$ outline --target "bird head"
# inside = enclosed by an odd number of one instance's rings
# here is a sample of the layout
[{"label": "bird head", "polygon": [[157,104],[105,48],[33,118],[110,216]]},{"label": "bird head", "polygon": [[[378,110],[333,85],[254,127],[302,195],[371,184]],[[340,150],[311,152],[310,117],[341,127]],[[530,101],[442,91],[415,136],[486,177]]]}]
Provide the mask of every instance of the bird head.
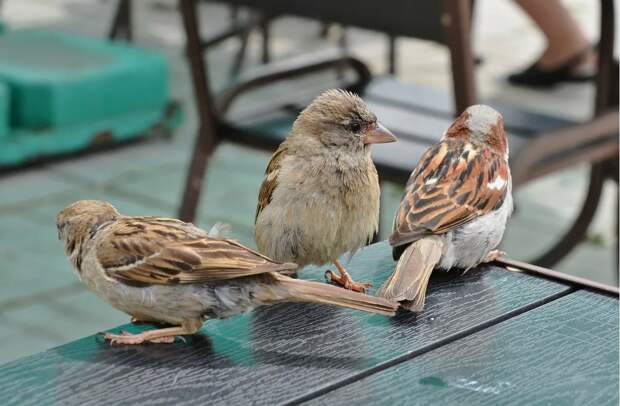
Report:
[{"label": "bird head", "polygon": [[381,124],[360,97],[348,91],[337,89],[332,89],[324,92],[313,100],[311,104],[302,111],[293,126],[293,135],[312,138],[329,148],[345,148],[355,151],[364,151],[372,144],[393,142],[397,140],[391,132]]},{"label": "bird head", "polygon": [[57,216],[56,222],[58,231],[58,238],[64,242],[67,255],[74,257],[79,250],[79,248],[97,227],[106,222],[117,219],[120,215],[116,209],[109,203],[103,201],[91,200],[80,200],[64,208]]},{"label": "bird head", "polygon": [[504,127],[503,117],[498,111],[486,105],[474,105],[467,108],[454,122],[446,132],[445,137],[458,138],[462,138],[466,141],[485,144],[494,150],[507,158],[508,156],[508,145]]}]

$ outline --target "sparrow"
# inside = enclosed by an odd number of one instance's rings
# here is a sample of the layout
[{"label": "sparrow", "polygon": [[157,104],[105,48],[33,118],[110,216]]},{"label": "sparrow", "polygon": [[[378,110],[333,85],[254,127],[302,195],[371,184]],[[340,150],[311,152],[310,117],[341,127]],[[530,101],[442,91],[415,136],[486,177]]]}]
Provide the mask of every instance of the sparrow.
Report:
[{"label": "sparrow", "polygon": [[57,215],[58,238],[63,241],[66,253],[79,279],[96,294],[116,308],[143,322],[167,323],[173,327],[146,331],[139,334],[104,334],[113,344],[172,343],[176,336],[194,334],[201,328],[205,320],[212,318],[226,318],[251,309],[256,306],[284,302],[310,302],[338,306],[391,316],[398,307],[397,303],[355,292],[344,292],[340,288],[317,282],[293,279],[283,274],[297,268],[297,264],[277,262],[230,239],[221,238],[216,231],[210,234],[192,224],[169,218],[123,216],[110,204],[103,201],[85,200],[72,203]]},{"label": "sparrow", "polygon": [[316,98],[298,116],[289,135],[272,156],[265,173],[265,177],[260,189],[255,219],[255,241],[260,252],[280,262],[295,262],[301,267],[310,264],[321,265],[332,262],[341,276],[336,276],[330,271],[325,272],[329,280],[351,290],[364,292],[371,284],[355,283],[337,258],[347,252],[353,253],[371,240],[378,228],[380,192],[377,172],[370,154],[371,144],[394,142],[397,138],[380,123],[360,97],[348,91],[333,89],[324,92]]},{"label": "sparrow", "polygon": [[506,254],[495,249],[502,239],[507,222],[513,210],[512,183],[508,161],[509,151],[501,114],[492,108],[484,105],[475,105],[466,109],[447,130],[439,143],[430,147],[421,158],[406,184],[406,189],[393,223],[393,231],[389,238],[397,264],[394,272],[377,293],[378,296],[401,302],[402,307],[417,312],[423,310],[429,277],[434,268],[448,270],[455,267],[467,270],[484,262],[490,262]]}]

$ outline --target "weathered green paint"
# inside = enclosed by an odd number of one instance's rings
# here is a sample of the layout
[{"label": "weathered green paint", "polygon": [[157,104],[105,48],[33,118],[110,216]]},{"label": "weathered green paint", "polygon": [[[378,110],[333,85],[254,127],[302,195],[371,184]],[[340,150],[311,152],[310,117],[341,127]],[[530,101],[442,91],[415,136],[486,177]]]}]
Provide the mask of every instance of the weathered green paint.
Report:
[{"label": "weathered green paint", "polygon": [[[162,399],[167,403],[277,404],[292,400],[353,377],[368,370],[441,342],[448,337],[483,326],[509,313],[571,291],[565,285],[489,266],[467,272],[438,273],[431,279],[426,310],[420,314],[403,313],[391,318],[316,305],[288,304],[261,307],[251,313],[224,320],[209,320],[199,334],[171,345],[145,345],[130,347],[113,347],[92,336],[0,366],[0,404],[46,403],[81,404],[85,402],[128,403],[152,403]],[[394,269],[389,246],[385,242],[361,249],[347,265],[356,280],[372,282],[377,288]],[[326,267],[310,267],[299,273],[302,278],[322,280]],[[135,332],[151,327],[126,325],[114,330],[127,329]],[[431,386],[441,386],[439,380],[427,379]]]},{"label": "weathered green paint", "polygon": [[154,125],[158,123],[171,128],[175,126],[180,120],[180,115],[170,118],[165,117],[165,107],[154,109],[128,112],[124,114],[97,121],[68,126],[54,127],[38,131],[23,129],[13,129],[5,139],[0,142],[0,167],[19,164],[42,157],[79,151],[102,142],[108,143],[125,140],[144,134]]},{"label": "weathered green paint", "polygon": [[573,405],[618,405],[618,299],[586,291],[578,291],[497,325],[461,339],[315,399],[311,404],[347,405],[352,404],[387,404],[391,405],[434,404],[521,405],[526,404]]}]

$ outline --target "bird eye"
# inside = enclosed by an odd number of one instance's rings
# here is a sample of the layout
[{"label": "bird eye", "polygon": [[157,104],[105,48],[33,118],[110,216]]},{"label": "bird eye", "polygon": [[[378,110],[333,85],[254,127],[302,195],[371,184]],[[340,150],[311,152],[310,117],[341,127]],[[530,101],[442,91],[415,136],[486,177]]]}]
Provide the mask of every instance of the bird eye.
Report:
[{"label": "bird eye", "polygon": [[359,122],[355,122],[355,121],[347,125],[349,131],[356,133],[360,131],[361,129],[361,125]]}]

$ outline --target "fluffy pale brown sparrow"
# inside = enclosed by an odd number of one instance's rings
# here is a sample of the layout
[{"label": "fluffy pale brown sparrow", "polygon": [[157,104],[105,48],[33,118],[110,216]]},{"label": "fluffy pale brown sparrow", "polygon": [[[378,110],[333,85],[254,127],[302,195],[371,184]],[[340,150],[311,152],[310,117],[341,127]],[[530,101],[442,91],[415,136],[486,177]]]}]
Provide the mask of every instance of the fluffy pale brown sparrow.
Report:
[{"label": "fluffy pale brown sparrow", "polygon": [[483,262],[492,261],[505,254],[495,249],[502,239],[507,221],[513,210],[512,184],[508,160],[508,146],[501,114],[490,107],[482,105],[470,106],[452,125],[439,143],[429,148],[421,158],[406,186],[406,191],[394,220],[393,231],[389,240],[393,248],[394,259],[398,261],[395,272],[376,294],[380,296],[401,302],[403,307],[413,311],[421,311],[424,306],[427,286],[431,273],[435,267],[446,270],[455,267],[467,270]]},{"label": "fluffy pale brown sparrow", "polygon": [[310,264],[322,265],[331,262],[336,265],[340,278],[328,271],[327,275],[332,281],[354,291],[363,291],[371,285],[353,281],[338,259],[342,254],[355,251],[369,242],[378,228],[379,204],[380,193],[377,173],[370,154],[371,144],[397,141],[394,135],[377,121],[376,117],[358,96],[343,90],[328,90],[317,97],[297,118],[289,136],[279,147],[269,162],[259,196],[255,221],[255,238],[259,251],[278,261],[298,263],[301,267]]},{"label": "fluffy pale brown sparrow", "polygon": [[191,224],[168,218],[123,216],[108,202],[87,200],[77,202],[63,209],[57,216],[58,233],[78,277],[93,291],[116,308],[143,322],[162,322],[176,326],[134,334],[105,335],[112,343],[127,344],[139,344],[145,342],[173,342],[175,336],[192,334],[198,331],[206,319],[228,317],[260,305],[284,302],[310,302],[334,305],[386,315],[393,315],[397,307],[397,303],[355,292],[346,292],[339,288],[316,282],[293,279],[282,274],[298,267],[293,263],[279,263],[232,240],[213,237]]}]

